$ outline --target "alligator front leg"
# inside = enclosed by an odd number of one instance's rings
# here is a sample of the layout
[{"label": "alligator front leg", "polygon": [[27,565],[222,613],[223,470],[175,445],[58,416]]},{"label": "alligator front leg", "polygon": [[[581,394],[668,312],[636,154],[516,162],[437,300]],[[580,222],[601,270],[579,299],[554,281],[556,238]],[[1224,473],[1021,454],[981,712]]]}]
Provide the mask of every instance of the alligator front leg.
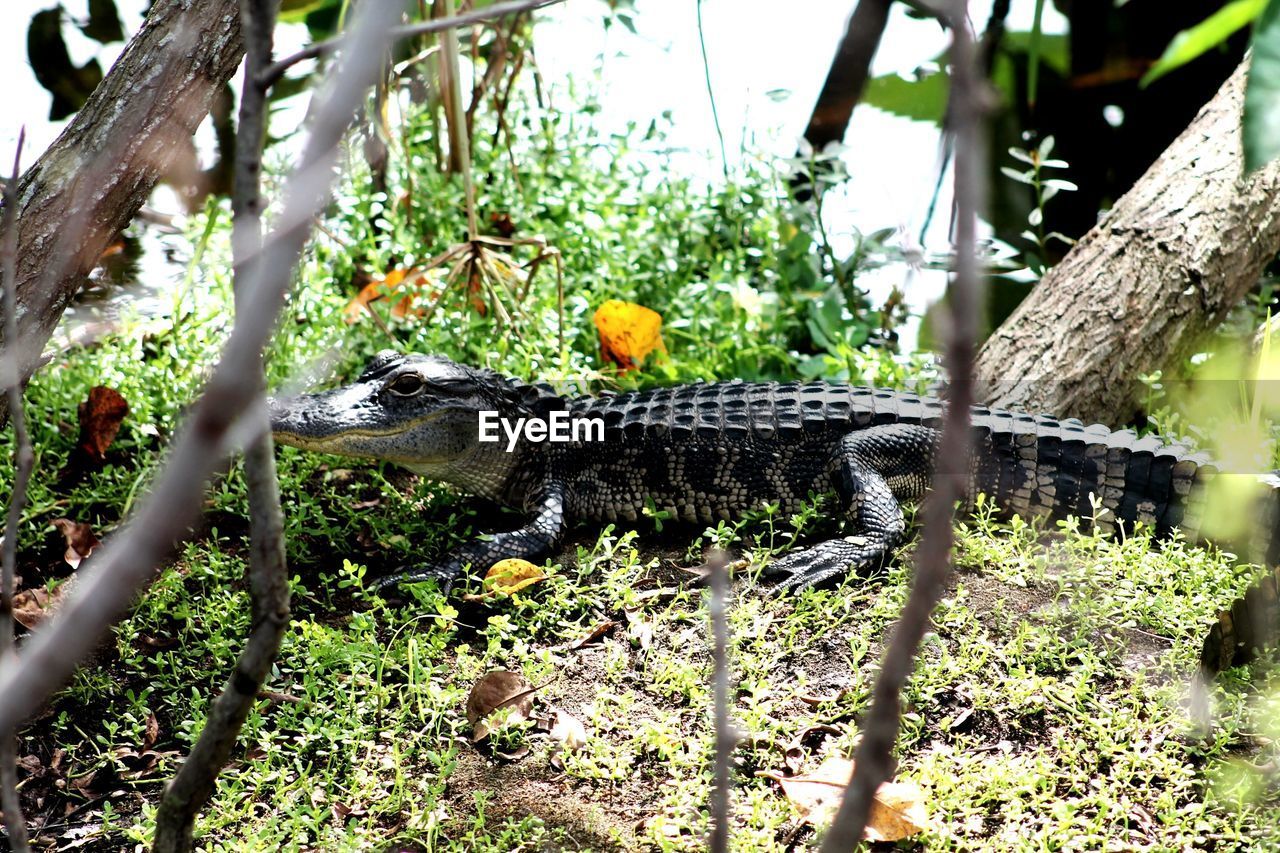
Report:
[{"label": "alligator front leg", "polygon": [[797,591],[852,572],[867,574],[881,567],[904,537],[905,525],[900,500],[919,501],[929,487],[938,436],[937,430],[917,425],[894,424],[871,427],[847,435],[838,448],[837,495],[844,507],[851,535],[818,544],[808,549],[792,553],[766,566],[765,577],[780,578],[773,592]]},{"label": "alligator front leg", "polygon": [[560,483],[552,483],[545,487],[536,503],[537,514],[530,524],[513,531],[494,534],[484,539],[472,541],[450,553],[440,562],[418,569],[383,577],[375,582],[375,588],[380,590],[399,584],[431,580],[439,580],[443,592],[447,595],[458,578],[467,567],[486,569],[500,559],[513,558],[531,559],[541,557],[555,549],[563,536],[567,525],[564,510],[564,489]]}]

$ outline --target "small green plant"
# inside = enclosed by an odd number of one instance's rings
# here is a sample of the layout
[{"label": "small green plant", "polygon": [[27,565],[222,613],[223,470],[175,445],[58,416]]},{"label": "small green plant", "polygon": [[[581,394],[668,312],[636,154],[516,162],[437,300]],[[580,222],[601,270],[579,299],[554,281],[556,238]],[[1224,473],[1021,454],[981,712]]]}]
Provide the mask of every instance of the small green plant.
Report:
[{"label": "small green plant", "polygon": [[1076,191],[1076,184],[1063,179],[1045,176],[1045,170],[1069,168],[1065,160],[1051,158],[1055,138],[1047,136],[1033,149],[1008,148],[1010,156],[1029,167],[1023,171],[1006,165],[999,169],[1007,178],[1032,187],[1034,204],[1027,218],[1029,228],[1020,235],[1036,246],[1036,254],[1027,256],[1028,266],[1038,277],[1043,275],[1049,263],[1048,252],[1050,241],[1056,240],[1067,246],[1075,244],[1072,239],[1058,232],[1046,232],[1044,221],[1044,212],[1046,204],[1061,191]]}]

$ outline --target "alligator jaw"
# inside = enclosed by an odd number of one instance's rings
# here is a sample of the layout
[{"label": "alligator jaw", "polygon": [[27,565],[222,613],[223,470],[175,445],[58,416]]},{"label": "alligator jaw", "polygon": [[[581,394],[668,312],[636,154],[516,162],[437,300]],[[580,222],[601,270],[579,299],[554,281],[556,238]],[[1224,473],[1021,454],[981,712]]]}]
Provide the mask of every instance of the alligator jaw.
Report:
[{"label": "alligator jaw", "polygon": [[446,414],[447,410],[429,411],[410,418],[386,419],[376,405],[370,405],[368,395],[348,388],[282,400],[267,398],[273,438],[277,444],[296,447],[307,451],[368,458],[385,459],[404,465],[433,465],[448,457],[445,446],[435,447],[432,442],[413,441],[410,434],[431,426]]},{"label": "alligator jaw", "polygon": [[273,437],[276,443],[315,452],[350,453],[352,438],[392,435],[402,430],[399,425],[391,429],[379,429],[361,421],[358,415],[362,401],[350,398],[350,394],[345,395],[340,391],[304,395],[287,399],[268,398],[267,403]]}]

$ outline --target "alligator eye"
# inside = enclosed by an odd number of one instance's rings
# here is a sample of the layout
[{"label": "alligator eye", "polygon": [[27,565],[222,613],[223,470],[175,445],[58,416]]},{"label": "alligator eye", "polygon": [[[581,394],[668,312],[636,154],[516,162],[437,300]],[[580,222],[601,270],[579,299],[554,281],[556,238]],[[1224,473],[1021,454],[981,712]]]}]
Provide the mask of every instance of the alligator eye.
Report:
[{"label": "alligator eye", "polygon": [[407,373],[400,376],[388,386],[388,390],[392,393],[401,396],[413,396],[422,392],[426,386],[425,380],[419,375],[415,373]]}]

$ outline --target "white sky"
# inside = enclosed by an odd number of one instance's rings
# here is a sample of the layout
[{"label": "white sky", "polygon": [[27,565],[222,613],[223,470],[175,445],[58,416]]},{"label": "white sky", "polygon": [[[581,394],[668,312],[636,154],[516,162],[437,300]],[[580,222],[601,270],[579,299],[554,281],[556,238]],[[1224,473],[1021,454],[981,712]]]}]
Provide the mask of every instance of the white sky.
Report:
[{"label": "white sky", "polygon": [[[597,0],[569,0],[546,11],[536,36],[537,57],[546,80],[557,89],[588,86],[601,69],[603,112],[595,119],[601,127],[623,129],[629,120],[642,126],[670,111],[670,145],[689,152],[674,159],[676,169],[713,180],[722,172],[698,43],[695,0],[637,0],[637,37],[616,25],[607,34],[600,25],[604,6]],[[810,0],[781,6],[771,0],[703,0],[703,16],[713,87],[730,160],[735,162],[744,138],[749,149],[780,156],[793,154],[844,28],[854,0]],[[938,131],[932,124],[909,121],[868,107],[858,107],[846,143],[851,179],[839,196],[829,197],[828,208],[835,208],[833,242],[847,245],[853,227],[866,231],[896,225],[917,233],[934,186]],[[4,0],[5,27],[0,27],[0,79],[8,97],[0,118],[0,163],[9,162],[21,123],[27,124],[27,164],[54,139],[61,126],[47,123],[49,96],[36,82],[26,59],[26,27],[32,13],[52,5],[54,0]],[[909,73],[944,50],[947,37],[934,24],[908,20],[902,4],[895,4],[872,73]],[[79,63],[99,53],[100,47],[69,27],[64,29],[72,58]],[[943,193],[927,248],[944,251],[949,193]],[[116,0],[127,33],[137,30],[145,0]],[[1016,30],[1030,27],[1035,0],[1013,0],[1009,26]],[[280,54],[293,49],[307,39],[303,27],[290,27],[278,35]],[[1045,31],[1063,31],[1065,24],[1049,3],[1045,8]],[[990,0],[974,0],[970,14],[980,26],[990,11]],[[100,51],[104,70],[117,57],[123,46],[115,43]],[[85,16],[88,0],[64,0],[69,15]],[[879,287],[875,281],[862,282],[884,292],[903,275],[898,270]],[[939,288],[936,280],[912,288],[933,293]]]}]

